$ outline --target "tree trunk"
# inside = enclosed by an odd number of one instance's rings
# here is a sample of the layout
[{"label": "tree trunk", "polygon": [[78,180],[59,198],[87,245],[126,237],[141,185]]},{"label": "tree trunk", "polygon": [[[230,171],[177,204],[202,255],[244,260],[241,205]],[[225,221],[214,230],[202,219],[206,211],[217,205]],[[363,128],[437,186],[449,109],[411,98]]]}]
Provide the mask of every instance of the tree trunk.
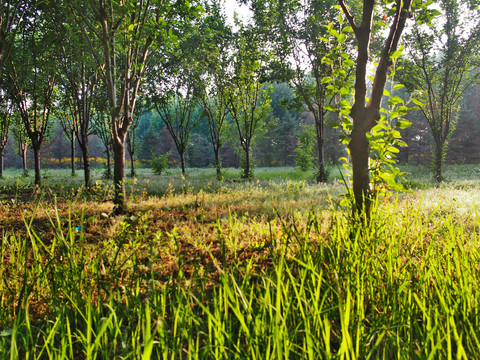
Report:
[{"label": "tree trunk", "polygon": [[185,155],[184,151],[180,152],[179,152],[181,163],[182,175],[185,175],[186,171],[185,159]]},{"label": "tree trunk", "polygon": [[35,179],[35,185],[40,186],[41,186],[41,174],[40,155],[40,148],[41,147],[33,145],[34,159]]},{"label": "tree trunk", "polygon": [[0,178],[3,178],[4,162],[4,148],[2,147],[0,147]]},{"label": "tree trunk", "polygon": [[349,146],[352,161],[353,175],[353,189],[355,201],[354,212],[361,213],[364,209],[368,217],[371,203],[370,194],[369,160],[369,143],[366,135],[371,129],[376,120],[373,117],[367,109],[363,109],[362,111],[358,111],[358,114],[352,114],[353,121],[355,125],[352,131]]},{"label": "tree trunk", "polygon": [[114,171],[113,177],[114,187],[114,202],[115,206],[114,213],[117,214],[124,214],[127,208],[127,203],[124,180],[125,176],[124,172],[125,168],[125,143],[116,137],[115,136],[113,141]]},{"label": "tree trunk", "polygon": [[107,167],[106,171],[105,176],[106,179],[110,179],[112,178],[111,161],[111,155],[110,150],[107,146],[106,148],[107,164],[106,168]]},{"label": "tree trunk", "polygon": [[132,153],[130,153],[130,158],[131,168],[130,177],[134,178],[136,174],[135,171],[135,163],[134,154]]},{"label": "tree trunk", "polygon": [[327,175],[325,170],[324,157],[324,121],[323,110],[319,108],[318,118],[315,119],[315,125],[317,138],[318,150],[318,171],[316,177],[317,183],[323,183],[327,182]]},{"label": "tree trunk", "polygon": [[433,169],[434,171],[434,181],[439,182],[443,181],[442,171],[443,159],[443,152],[444,144],[440,142],[435,142],[434,145],[435,146],[434,153]]},{"label": "tree trunk", "polygon": [[27,163],[27,146],[22,147],[21,145],[19,150],[20,150],[22,158],[22,162],[23,174],[24,177],[28,176]]},{"label": "tree trunk", "polygon": [[245,162],[244,173],[243,177],[246,179],[250,179],[251,175],[250,164],[251,159],[250,158],[250,146],[247,145],[246,149],[245,147]]},{"label": "tree trunk", "polygon": [[76,175],[75,162],[75,133],[73,132],[72,131],[71,149],[71,166],[72,174],[70,175],[74,176]]},{"label": "tree trunk", "polygon": [[221,180],[222,178],[221,160],[220,159],[218,146],[214,148],[215,161],[216,175],[218,180]]},{"label": "tree trunk", "polygon": [[84,181],[86,189],[90,189],[91,187],[91,175],[89,157],[88,139],[86,136],[80,144],[80,147],[82,151],[83,160],[84,174]]}]

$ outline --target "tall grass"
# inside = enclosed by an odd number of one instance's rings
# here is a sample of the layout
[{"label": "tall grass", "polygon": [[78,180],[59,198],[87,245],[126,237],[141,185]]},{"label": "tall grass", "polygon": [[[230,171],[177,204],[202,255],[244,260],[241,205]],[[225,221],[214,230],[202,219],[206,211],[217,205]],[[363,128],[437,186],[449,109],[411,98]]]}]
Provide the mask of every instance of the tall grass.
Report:
[{"label": "tall grass", "polygon": [[[230,212],[227,222],[218,221],[214,235],[221,247],[217,251],[205,246],[199,251],[203,240],[199,238],[197,251],[188,251],[176,228],[150,235],[148,213],[120,219],[116,234],[101,244],[86,239],[82,220],[79,226],[72,216],[62,218],[52,205],[49,221],[55,235],[52,240],[41,239],[36,233],[33,220],[35,211],[24,219],[25,235],[4,232],[1,243],[0,266],[0,358],[59,359],[150,359],[378,359],[412,358],[425,359],[452,358],[467,359],[480,357],[480,306],[478,297],[480,262],[478,234],[480,223],[477,216],[469,226],[458,223],[452,214],[431,210],[425,212],[422,204],[388,203],[377,203],[370,222],[362,227],[357,227],[343,211],[333,208],[316,213],[312,211],[304,216],[280,216],[269,224],[268,234],[239,248],[239,241],[244,222],[255,228],[255,219]],[[161,251],[167,251],[177,265],[175,272],[162,273],[157,269]],[[208,260],[210,268],[202,266]],[[194,270],[186,272],[187,265]]]}]

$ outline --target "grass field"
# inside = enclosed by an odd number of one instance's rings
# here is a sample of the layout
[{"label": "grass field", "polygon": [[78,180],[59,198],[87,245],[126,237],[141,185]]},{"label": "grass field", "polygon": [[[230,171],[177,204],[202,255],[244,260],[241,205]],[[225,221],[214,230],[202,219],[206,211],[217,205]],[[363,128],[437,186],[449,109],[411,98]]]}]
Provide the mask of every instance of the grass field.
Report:
[{"label": "grass field", "polygon": [[144,169],[136,179],[128,179],[129,214],[112,217],[112,185],[95,172],[96,187],[90,193],[83,189],[81,176],[71,177],[67,170],[47,170],[44,188],[32,188],[32,179],[19,177],[20,172],[8,171],[0,182],[0,219],[1,237],[0,260],[0,359],[157,359],[409,359],[480,359],[480,267],[479,236],[480,176],[470,173],[474,166],[446,167],[447,182],[435,187],[427,170],[408,167],[411,192],[378,201],[368,226],[354,227],[348,211],[338,205],[344,188],[338,168],[331,168],[332,181],[325,186],[313,183],[313,173],[303,173],[294,169],[255,169],[256,180],[240,182],[238,170],[227,169],[224,181],[218,182],[212,169],[191,169],[184,179],[176,169],[159,177]]}]

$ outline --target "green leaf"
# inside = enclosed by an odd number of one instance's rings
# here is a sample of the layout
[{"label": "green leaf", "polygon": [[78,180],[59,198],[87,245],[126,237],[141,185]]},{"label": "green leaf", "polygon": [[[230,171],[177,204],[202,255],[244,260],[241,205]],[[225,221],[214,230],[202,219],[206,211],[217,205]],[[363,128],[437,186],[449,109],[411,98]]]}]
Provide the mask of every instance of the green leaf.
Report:
[{"label": "green leaf", "polygon": [[396,126],[401,129],[405,129],[411,126],[413,124],[409,121],[405,120],[399,120],[398,122],[397,120]]},{"label": "green leaf", "polygon": [[401,98],[397,96],[391,96],[388,101],[388,105],[404,104],[404,100]]},{"label": "green leaf", "polygon": [[326,56],[322,58],[322,64],[331,65],[335,64],[334,63],[331,59]]},{"label": "green leaf", "polygon": [[411,98],[411,101],[415,104],[419,106],[424,106],[425,104],[424,102],[419,99],[415,98]]},{"label": "green leaf", "polygon": [[322,79],[322,84],[329,83],[333,80],[332,77],[327,77],[329,76],[325,77]]},{"label": "green leaf", "polygon": [[406,87],[402,84],[397,84],[392,88],[395,90],[401,89]]}]

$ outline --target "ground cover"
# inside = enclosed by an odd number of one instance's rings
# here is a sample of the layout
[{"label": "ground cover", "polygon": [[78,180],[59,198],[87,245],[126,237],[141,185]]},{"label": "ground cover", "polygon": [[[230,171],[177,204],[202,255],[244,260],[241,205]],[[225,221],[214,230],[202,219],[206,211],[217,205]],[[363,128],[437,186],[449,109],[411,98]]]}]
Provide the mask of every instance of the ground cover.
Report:
[{"label": "ground cover", "polygon": [[176,170],[159,177],[145,171],[129,182],[130,212],[124,216],[112,217],[111,185],[98,174],[95,190],[87,194],[81,186],[81,177],[72,179],[67,173],[50,171],[46,188],[32,189],[27,180],[10,173],[1,183],[0,316],[0,358],[205,358],[313,358],[477,358],[480,354],[480,305],[477,296],[480,266],[479,227],[480,183],[469,167],[452,167],[445,173],[453,180],[438,187],[429,185],[427,175],[412,167],[411,192],[380,201],[368,227],[353,229],[348,210],[337,205],[344,186],[337,179],[325,186],[312,183],[313,176],[299,173],[292,169],[256,169],[257,180],[241,183],[233,170],[228,170],[224,182],[217,182],[213,170],[192,170],[184,179]]}]

